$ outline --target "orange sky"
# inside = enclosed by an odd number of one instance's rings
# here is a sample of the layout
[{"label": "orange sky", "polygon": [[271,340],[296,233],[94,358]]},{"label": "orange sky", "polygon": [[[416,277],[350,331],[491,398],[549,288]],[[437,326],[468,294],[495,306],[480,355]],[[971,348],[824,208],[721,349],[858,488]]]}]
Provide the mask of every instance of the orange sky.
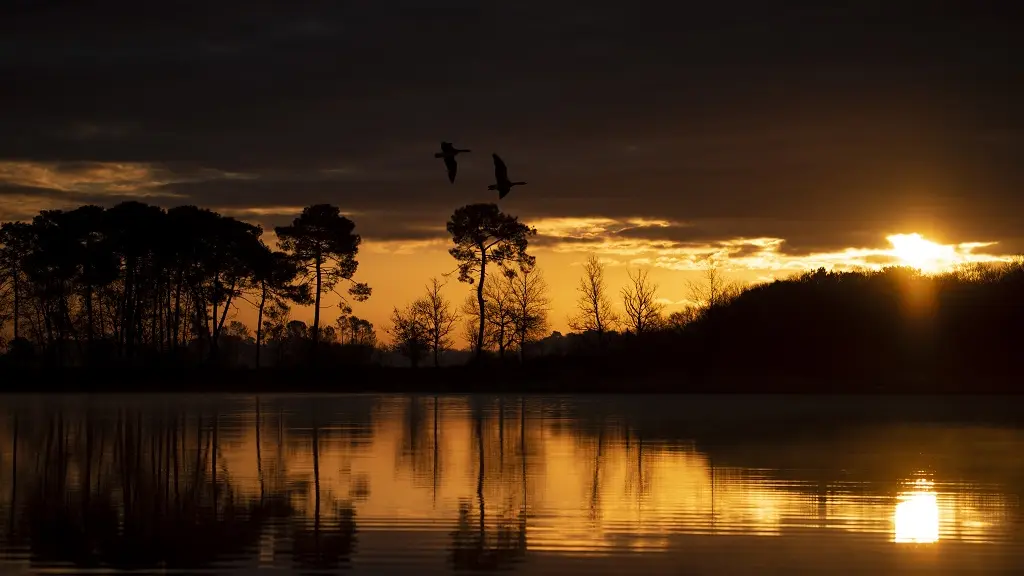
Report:
[{"label": "orange sky", "polygon": [[[906,220],[904,227],[878,233],[873,244],[809,253],[779,237],[755,237],[701,236],[709,221],[693,223],[651,218],[581,217],[528,217],[529,211],[520,220],[538,229],[530,248],[551,290],[550,327],[563,333],[568,331],[567,319],[574,311],[582,263],[593,253],[606,265],[606,281],[616,300],[627,281],[627,270],[646,268],[668,313],[689,305],[689,282],[700,282],[705,259],[714,257],[727,280],[743,284],[770,281],[820,267],[832,269],[877,268],[887,265],[912,265],[926,272],[941,272],[962,263],[1008,260],[1011,256],[990,238],[955,238],[932,220]],[[420,296],[430,278],[454,271],[456,263],[447,252],[451,242],[445,238],[443,213],[424,215],[414,231],[424,238],[412,240],[381,240],[377,235],[381,229],[372,225],[383,217],[378,213],[343,208],[343,213],[356,222],[356,232],[363,235],[356,280],[369,283],[374,293],[367,302],[352,304],[356,315],[372,321],[382,342],[389,339],[385,331],[393,306],[401,307]],[[141,174],[134,165],[106,165],[67,172],[36,164],[0,161],[0,179],[14,180],[26,185],[72,191],[67,199],[8,196],[0,209],[0,219],[28,219],[40,209],[71,208],[79,204],[76,197],[94,187],[119,190],[164,205],[182,204],[186,199],[146,197],[150,186],[165,183],[168,177],[148,170]],[[244,208],[210,206],[217,212],[263,225],[265,242],[276,245],[273,225],[288,222],[303,210],[301,204]],[[451,276],[443,291],[457,307],[473,288]],[[332,325],[338,314],[336,295],[326,294],[321,316],[324,325]],[[233,317],[253,327],[256,311],[245,301],[239,301]],[[295,307],[291,317],[312,322],[312,307]],[[521,212],[506,204],[502,208],[515,215]],[[685,238],[692,229],[694,240],[671,239]],[[458,333],[456,346],[466,344]]]},{"label": "orange sky", "polygon": [[[376,2],[283,3],[257,12],[237,0],[223,0],[223,10],[179,7],[174,16],[73,2],[0,11],[0,76],[6,79],[0,134],[0,220],[29,218],[40,209],[143,199],[164,207],[192,204],[259,223],[267,230],[291,221],[305,205],[332,203],[353,219],[364,241],[359,279],[371,283],[375,295],[355,311],[382,329],[391,308],[415,298],[429,278],[454,268],[444,246],[435,245],[453,208],[497,199],[491,153],[500,153],[512,179],[528,181],[500,202],[503,209],[540,229],[533,251],[552,288],[552,328],[565,331],[581,262],[592,252],[609,262],[608,281],[617,292],[629,266],[648,266],[666,301],[681,307],[698,258],[724,252],[727,277],[746,283],[815,267],[895,264],[886,236],[915,233],[953,248],[914,247],[914,238],[895,239],[910,261],[934,270],[979,254],[1024,253],[1020,103],[1023,99],[1012,4],[960,3],[956,10],[921,10],[909,4],[880,10],[867,3],[812,4],[790,0],[741,3],[649,3],[589,2],[586,9],[551,1],[440,3],[423,12]],[[473,152],[460,156],[457,179],[452,183],[436,153],[442,139]],[[459,66],[437,66],[440,53],[460,54]],[[458,302],[469,287],[452,283],[447,292]],[[491,38],[530,39],[495,43]]]},{"label": "orange sky", "polygon": [[[1009,255],[999,255],[999,244],[982,242],[939,244],[913,233],[895,233],[880,239],[875,247],[851,247],[841,251],[793,256],[781,253],[782,240],[769,238],[740,239],[712,244],[685,245],[659,241],[613,239],[609,235],[620,226],[666,226],[670,223],[653,220],[622,222],[606,218],[558,218],[527,222],[537,228],[541,246],[531,249],[550,288],[551,306],[550,323],[553,330],[568,332],[567,317],[574,312],[581,264],[593,252],[606,264],[607,285],[618,301],[619,290],[628,282],[627,271],[642,268],[647,269],[651,280],[659,285],[658,293],[669,312],[689,305],[689,282],[701,282],[704,257],[715,256],[728,280],[746,284],[779,279],[822,266],[831,269],[878,268],[889,264],[912,265],[928,272],[944,271],[966,262],[996,262],[1010,259]],[[393,307],[403,305],[420,296],[430,278],[455,270],[455,262],[447,252],[450,243],[440,240],[382,242],[370,239],[364,241],[360,251],[357,279],[372,285],[374,295],[366,302],[353,304],[354,313],[373,322],[381,339],[388,340],[384,330]],[[455,304],[461,304],[473,287],[458,281],[454,273],[443,290]],[[332,294],[321,314],[322,321],[329,325],[337,316],[336,299]],[[294,318],[312,322],[312,307],[296,308],[292,312]],[[250,323],[254,317],[250,309],[240,309],[236,319]],[[588,237],[603,239],[594,243],[581,244],[573,241]]]}]

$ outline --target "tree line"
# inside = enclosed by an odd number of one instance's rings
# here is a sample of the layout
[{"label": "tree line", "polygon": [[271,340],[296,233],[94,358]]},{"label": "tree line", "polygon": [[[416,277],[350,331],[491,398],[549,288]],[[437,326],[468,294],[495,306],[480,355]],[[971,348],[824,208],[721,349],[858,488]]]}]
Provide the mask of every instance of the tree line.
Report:
[{"label": "tree line", "polygon": [[313,324],[303,336],[315,350],[321,340],[320,304],[323,294],[345,288],[341,314],[352,331],[366,330],[368,323],[352,316],[347,301],[364,301],[372,295],[369,285],[355,281],[360,236],[354,232],[354,223],[333,206],[323,204],[306,207],[290,225],[275,228],[280,249],[275,250],[262,241],[263,228],[192,205],[168,209],[129,200],[107,209],[90,205],[70,210],[43,210],[29,222],[6,222],[0,228],[0,325],[10,324],[12,354],[37,355],[46,364],[93,364],[120,360],[134,363],[181,362],[191,357],[216,363],[226,336],[240,329],[227,321],[242,300],[251,303],[257,311],[256,342],[257,364],[266,335],[285,340],[289,333],[287,310],[291,304],[315,305]]},{"label": "tree line", "polygon": [[[905,268],[850,272],[819,270],[765,284],[745,286],[728,280],[713,260],[706,261],[702,280],[689,283],[689,306],[669,313],[646,269],[630,270],[626,285],[615,291],[607,285],[604,263],[592,255],[583,265],[568,335],[550,332],[551,301],[546,281],[528,249],[535,230],[492,204],[472,204],[455,209],[447,224],[456,270],[429,280],[420,298],[393,309],[385,329],[392,343],[381,347],[373,324],[354,315],[351,304],[371,298],[371,287],[357,280],[360,239],[353,222],[332,205],[309,205],[289,225],[276,227],[277,248],[267,245],[261,227],[194,206],[165,209],[138,202],[125,202],[106,209],[95,206],[42,211],[31,221],[0,224],[0,333],[9,335],[7,359],[46,365],[239,363],[239,349],[253,351],[245,365],[304,365],[314,363],[381,363],[385,351],[402,354],[413,367],[426,361],[439,366],[461,336],[469,345],[470,358],[527,361],[531,358],[577,356],[667,366],[686,360],[681,370],[703,380],[752,368],[754,357],[768,370],[806,374],[831,370],[853,373],[900,370],[923,374],[944,366],[977,364],[990,353],[1011,354],[1009,342],[1024,323],[1024,263],[967,264],[945,274],[929,275]],[[464,302],[449,302],[441,291],[452,277],[472,287]],[[256,311],[256,325],[251,328],[231,319],[243,301]],[[312,325],[289,317],[294,305],[314,307]],[[338,295],[337,310],[322,304],[327,293]],[[800,356],[799,362],[778,363],[785,356]],[[323,320],[329,307],[333,320]]]},{"label": "tree line", "polygon": [[[264,242],[262,227],[191,205],[166,209],[131,200],[108,208],[89,205],[70,210],[43,210],[29,222],[8,222],[0,225],[0,335],[9,334],[8,355],[46,365],[92,365],[120,362],[144,365],[225,362],[224,346],[254,345],[256,367],[267,363],[262,351],[268,343],[274,348],[273,364],[314,363],[329,358],[369,363],[379,348],[373,324],[352,314],[351,304],[371,298],[372,287],[356,280],[361,239],[354,222],[330,204],[305,207],[290,225],[276,227],[277,249]],[[527,248],[529,237],[537,232],[490,204],[473,204],[456,209],[448,224],[460,280],[477,286],[474,311],[468,304],[458,310],[441,295],[442,281],[433,280],[427,295],[402,309],[396,308],[387,331],[395,338],[394,349],[408,356],[415,366],[427,351],[438,365],[442,354],[453,346],[454,330],[467,310],[478,329],[471,335],[478,358],[495,341],[502,354],[541,336],[547,325],[547,290]],[[231,318],[242,302],[250,303],[256,311],[255,331]],[[334,323],[322,323],[323,297],[330,292],[340,299]],[[313,306],[312,325],[288,317],[292,305]]]}]

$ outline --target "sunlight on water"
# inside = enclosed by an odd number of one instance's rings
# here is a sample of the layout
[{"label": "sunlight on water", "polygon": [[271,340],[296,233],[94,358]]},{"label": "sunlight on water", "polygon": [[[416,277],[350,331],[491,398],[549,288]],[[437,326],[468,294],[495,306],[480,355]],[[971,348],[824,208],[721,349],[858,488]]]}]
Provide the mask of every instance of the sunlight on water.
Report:
[{"label": "sunlight on water", "polygon": [[894,512],[895,542],[904,543],[933,543],[938,541],[940,536],[940,513],[937,495],[931,489],[933,484],[924,480],[918,480],[915,484],[915,489],[900,495]]},{"label": "sunlight on water", "polygon": [[360,396],[236,398],[8,399],[0,426],[0,572],[176,567],[244,571],[257,567],[295,571],[416,567],[421,574],[514,567],[530,573],[635,569],[657,573],[685,561],[699,572],[746,572],[766,562],[801,570],[828,570],[832,554],[851,554],[846,573],[869,573],[938,562],[904,543],[945,550],[943,570],[980,563],[993,569],[1023,560],[1018,496],[1024,467],[1017,456],[1024,447],[1024,435],[1012,427],[883,425],[836,430],[829,438],[787,432],[784,424],[762,419],[748,430],[725,428],[716,413],[694,407],[686,418],[660,400],[626,402],[537,397],[533,398]]}]

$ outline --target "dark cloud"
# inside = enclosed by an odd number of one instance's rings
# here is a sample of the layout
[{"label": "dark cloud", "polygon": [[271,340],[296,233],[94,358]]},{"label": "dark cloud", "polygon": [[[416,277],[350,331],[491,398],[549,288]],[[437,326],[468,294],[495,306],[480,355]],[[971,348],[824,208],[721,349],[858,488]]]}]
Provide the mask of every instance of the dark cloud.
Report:
[{"label": "dark cloud", "polygon": [[[188,174],[158,188],[181,197],[153,200],[231,209],[280,207],[330,201],[356,213],[360,229],[382,238],[415,238],[442,227],[454,206],[497,198],[485,188],[491,176],[490,151],[500,151],[513,176],[530,182],[502,202],[525,219],[558,216],[644,217],[692,223],[692,228],[631,230],[621,234],[693,241],[737,236],[786,238],[783,251],[795,253],[880,244],[885,232],[918,231],[950,241],[995,240],[1024,250],[1019,215],[1024,208],[1022,92],[1013,22],[1020,11],[1011,3],[957,3],[929,8],[842,2],[817,7],[805,2],[670,3],[641,0],[628,3],[486,2],[355,1],[174,3],[162,9],[51,0],[0,6],[0,133],[0,158],[8,161],[145,163],[170,174]],[[471,147],[453,187],[431,154],[440,138]],[[68,195],[35,189],[18,192],[53,202]],[[247,175],[244,179],[213,176],[224,172]],[[93,194],[107,204],[112,195]]]}]

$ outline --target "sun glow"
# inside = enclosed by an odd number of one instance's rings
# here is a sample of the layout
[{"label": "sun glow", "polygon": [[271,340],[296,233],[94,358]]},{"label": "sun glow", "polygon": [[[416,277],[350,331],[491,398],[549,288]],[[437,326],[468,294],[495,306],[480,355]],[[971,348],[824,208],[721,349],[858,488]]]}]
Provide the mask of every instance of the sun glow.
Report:
[{"label": "sun glow", "polygon": [[901,494],[894,513],[894,540],[898,543],[933,543],[939,541],[940,515],[937,494],[931,490],[933,484],[924,480],[918,480],[914,486],[914,490]]},{"label": "sun glow", "polygon": [[946,270],[963,261],[963,257],[954,245],[942,245],[923,238],[920,234],[915,233],[911,234],[897,234],[888,236],[887,239],[893,247],[890,253],[901,260],[904,264],[920,270],[926,273],[933,273]]}]

